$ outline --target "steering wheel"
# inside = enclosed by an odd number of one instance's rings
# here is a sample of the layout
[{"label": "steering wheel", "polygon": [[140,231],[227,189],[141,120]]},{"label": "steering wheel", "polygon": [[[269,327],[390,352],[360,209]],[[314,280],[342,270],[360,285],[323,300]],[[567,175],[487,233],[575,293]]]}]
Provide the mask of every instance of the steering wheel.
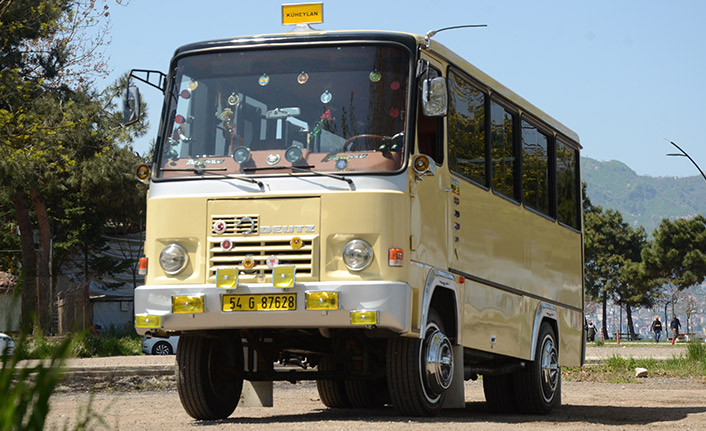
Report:
[{"label": "steering wheel", "polygon": [[373,134],[359,134],[361,135],[356,135],[349,138],[344,142],[343,146],[343,150],[344,152],[348,152],[350,147],[354,141],[359,139],[366,138],[371,138],[383,141],[389,139],[385,137],[385,136]]}]

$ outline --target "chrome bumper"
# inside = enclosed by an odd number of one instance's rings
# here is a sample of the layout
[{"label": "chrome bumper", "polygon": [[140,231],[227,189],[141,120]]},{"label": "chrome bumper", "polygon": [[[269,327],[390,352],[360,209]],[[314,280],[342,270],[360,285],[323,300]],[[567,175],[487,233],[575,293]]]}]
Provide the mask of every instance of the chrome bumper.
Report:
[{"label": "chrome bumper", "polygon": [[[362,310],[377,311],[379,315],[377,327],[389,329],[399,333],[410,332],[411,288],[407,283],[374,281],[370,282],[298,282],[294,288],[282,289],[260,284],[240,284],[237,289],[216,288],[214,284],[194,285],[162,285],[140,286],[134,290],[134,307],[136,316],[152,315],[161,317],[161,328],[135,328],[141,336],[150,331],[182,331],[248,328],[360,328],[362,325],[352,325],[350,319],[350,312]],[[281,293],[296,293],[296,310],[278,311],[244,311],[234,312],[222,310],[222,296],[227,295],[283,294]],[[309,291],[339,291],[339,308],[335,310],[307,310],[305,294]],[[187,295],[203,296],[204,311],[199,313],[179,314],[172,313],[172,296]]]}]

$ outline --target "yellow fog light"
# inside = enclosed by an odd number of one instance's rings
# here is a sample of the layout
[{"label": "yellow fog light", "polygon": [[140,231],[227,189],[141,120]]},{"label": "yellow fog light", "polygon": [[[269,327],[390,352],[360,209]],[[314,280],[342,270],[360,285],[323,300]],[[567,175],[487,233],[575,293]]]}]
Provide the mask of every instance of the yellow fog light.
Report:
[{"label": "yellow fog light", "polygon": [[350,311],[350,318],[351,324],[356,325],[375,325],[378,323],[379,311],[360,310],[355,311]]},{"label": "yellow fog light", "polygon": [[277,288],[290,288],[294,287],[295,283],[295,266],[277,266],[273,268],[273,286]]},{"label": "yellow fog light", "polygon": [[339,307],[339,292],[335,291],[315,291],[311,292],[306,292],[306,308],[309,310],[337,310]]},{"label": "yellow fog light", "polygon": [[139,328],[161,328],[161,316],[153,315],[139,315],[135,317],[135,326]]},{"label": "yellow fog light", "polygon": [[179,313],[199,313],[204,311],[203,296],[182,295],[180,296],[172,296],[172,312],[176,314]]},{"label": "yellow fog light", "polygon": [[238,269],[235,267],[224,267],[222,268],[217,268],[216,273],[216,286],[219,288],[237,288],[238,274]]}]

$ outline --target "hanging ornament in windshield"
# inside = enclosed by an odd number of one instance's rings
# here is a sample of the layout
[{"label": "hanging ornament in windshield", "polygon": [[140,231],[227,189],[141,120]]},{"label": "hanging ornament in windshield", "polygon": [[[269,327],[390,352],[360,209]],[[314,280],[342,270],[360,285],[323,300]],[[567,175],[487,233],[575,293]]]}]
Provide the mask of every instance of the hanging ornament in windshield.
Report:
[{"label": "hanging ornament in windshield", "polygon": [[320,99],[322,103],[327,104],[332,100],[332,94],[327,90],[321,95]]}]

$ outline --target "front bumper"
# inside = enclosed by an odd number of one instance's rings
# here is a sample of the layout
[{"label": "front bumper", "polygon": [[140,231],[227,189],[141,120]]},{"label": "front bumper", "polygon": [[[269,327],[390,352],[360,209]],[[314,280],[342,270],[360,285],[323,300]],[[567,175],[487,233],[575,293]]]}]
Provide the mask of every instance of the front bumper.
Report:
[{"label": "front bumper", "polygon": [[[351,323],[350,312],[356,310],[377,311],[379,317],[376,327],[388,329],[400,333],[410,332],[410,321],[412,288],[406,283],[374,281],[367,282],[297,282],[295,287],[287,289],[276,288],[259,284],[241,284],[235,289],[216,288],[214,284],[194,285],[162,285],[140,286],[135,290],[135,316],[160,316],[161,320],[160,328],[135,328],[140,335],[157,331],[161,332],[253,328],[361,328]],[[281,294],[283,293],[296,293],[296,310],[280,311],[250,311],[232,312],[222,311],[222,295],[236,295]],[[306,310],[305,291],[339,291],[339,308],[335,310]],[[203,296],[204,311],[199,313],[179,314],[172,313],[172,297],[177,295],[188,295]]]}]

